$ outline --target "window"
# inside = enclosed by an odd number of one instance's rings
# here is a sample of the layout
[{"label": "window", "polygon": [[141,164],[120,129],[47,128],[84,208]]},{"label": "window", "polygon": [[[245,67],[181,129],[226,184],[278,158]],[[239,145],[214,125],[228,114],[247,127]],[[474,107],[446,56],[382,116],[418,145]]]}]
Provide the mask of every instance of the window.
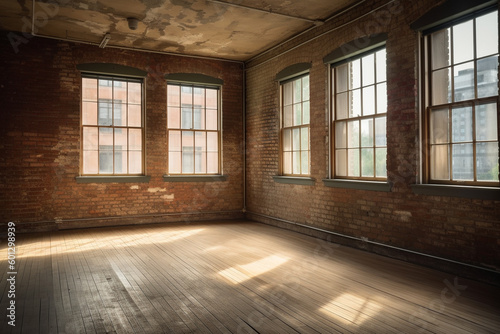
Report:
[{"label": "window", "polygon": [[173,175],[177,174],[194,175],[215,175],[221,173],[220,152],[221,133],[220,128],[220,88],[212,86],[201,86],[185,84],[167,83],[167,95],[168,123],[167,127],[168,137],[168,174]]},{"label": "window", "polygon": [[143,175],[144,171],[143,142],[144,131],[143,126],[143,87],[142,80],[82,74],[82,113],[81,117],[82,131],[82,175]]},{"label": "window", "polygon": [[282,174],[286,176],[308,176],[310,173],[310,125],[309,78],[309,74],[280,83],[281,91],[281,120]]},{"label": "window", "polygon": [[425,34],[426,65],[426,103],[425,122],[427,137],[426,177],[429,183],[467,184],[474,185],[499,185],[498,102],[498,11],[492,10],[481,12],[453,24],[435,29]]},{"label": "window", "polygon": [[351,58],[347,61],[331,64],[332,119],[334,174],[335,178],[378,180],[386,180],[387,175],[386,166],[387,146],[386,131],[387,98],[386,77],[386,47],[364,53],[355,59]]}]

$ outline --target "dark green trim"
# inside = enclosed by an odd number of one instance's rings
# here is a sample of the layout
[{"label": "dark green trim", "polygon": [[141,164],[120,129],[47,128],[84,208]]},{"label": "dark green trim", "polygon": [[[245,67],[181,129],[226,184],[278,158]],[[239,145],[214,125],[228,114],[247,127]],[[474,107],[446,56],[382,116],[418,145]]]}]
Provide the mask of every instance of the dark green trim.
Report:
[{"label": "dark green trim", "polygon": [[498,3],[498,0],[449,0],[433,8],[410,25],[410,28],[417,31],[424,31],[443,24],[488,7]]},{"label": "dark green trim", "polygon": [[227,175],[164,175],[163,177],[163,181],[168,182],[222,182],[227,180]]},{"label": "dark green trim", "polygon": [[147,72],[136,68],[122,65],[118,64],[108,63],[87,63],[85,64],[78,64],[77,69],[83,72],[100,74],[139,77],[143,78],[147,76]]},{"label": "dark green trim", "polygon": [[300,75],[305,74],[309,72],[312,65],[311,63],[299,63],[289,66],[282,70],[276,75],[275,80],[278,81],[284,81]]},{"label": "dark green trim", "polygon": [[338,63],[344,61],[351,61],[357,58],[362,54],[375,49],[385,46],[388,37],[387,33],[381,33],[377,34],[374,34],[367,36],[362,37],[347,43],[346,43],[332,51],[332,52],[323,58],[323,62],[326,64]]},{"label": "dark green trim", "polygon": [[417,184],[411,186],[413,193],[420,195],[438,196],[449,197],[455,197],[473,199],[493,200],[500,201],[500,188],[494,187],[483,187],[461,186],[446,185],[428,184]]},{"label": "dark green trim", "polygon": [[307,185],[310,186],[315,185],[316,180],[314,178],[306,177],[302,177],[282,176],[273,176],[273,180],[277,183],[286,184]]},{"label": "dark green trim", "polygon": [[173,81],[181,83],[201,84],[206,85],[212,85],[223,86],[223,80],[221,79],[202,74],[194,73],[172,73],[164,75],[167,81]]},{"label": "dark green trim", "polygon": [[364,190],[384,192],[391,192],[391,185],[385,182],[369,181],[352,180],[332,179],[323,179],[324,186],[335,188],[353,189],[360,190]]},{"label": "dark green trim", "polygon": [[79,176],[75,178],[77,183],[81,184],[96,183],[149,183],[151,176]]}]

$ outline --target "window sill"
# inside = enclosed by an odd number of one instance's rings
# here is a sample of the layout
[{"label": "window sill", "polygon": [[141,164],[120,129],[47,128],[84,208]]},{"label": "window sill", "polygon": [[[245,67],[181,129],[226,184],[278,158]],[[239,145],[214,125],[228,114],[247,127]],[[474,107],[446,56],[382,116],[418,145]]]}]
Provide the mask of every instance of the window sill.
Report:
[{"label": "window sill", "polygon": [[283,176],[273,176],[273,180],[277,183],[286,184],[307,185],[310,186],[315,185],[316,180],[313,178],[307,177],[303,177]]},{"label": "window sill", "polygon": [[473,199],[494,200],[500,200],[500,188],[496,187],[485,187],[463,186],[448,185],[428,184],[417,184],[411,186],[413,193],[421,195],[439,196],[450,197],[456,197]]},{"label": "window sill", "polygon": [[164,175],[163,177],[163,181],[166,182],[222,182],[227,180],[227,175]]},{"label": "window sill", "polygon": [[391,192],[391,185],[385,182],[371,181],[348,180],[338,179],[323,179],[324,186],[335,188],[353,189],[360,190],[364,190],[384,192]]},{"label": "window sill", "polygon": [[75,178],[77,183],[81,184],[96,183],[149,183],[151,176],[79,176]]}]

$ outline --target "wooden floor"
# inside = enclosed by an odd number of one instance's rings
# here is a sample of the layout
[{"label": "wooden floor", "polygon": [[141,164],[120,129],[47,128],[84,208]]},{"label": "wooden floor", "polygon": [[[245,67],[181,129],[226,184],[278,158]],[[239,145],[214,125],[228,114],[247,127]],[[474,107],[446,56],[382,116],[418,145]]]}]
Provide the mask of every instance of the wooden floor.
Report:
[{"label": "wooden floor", "polygon": [[[451,275],[329,243],[288,231],[256,223],[242,222],[135,226],[78,230],[17,236],[16,281],[15,298],[9,298],[6,239],[1,240],[0,285],[1,333],[303,333],[500,333],[500,289]],[[16,327],[7,325],[6,309],[10,300],[16,300]]]}]

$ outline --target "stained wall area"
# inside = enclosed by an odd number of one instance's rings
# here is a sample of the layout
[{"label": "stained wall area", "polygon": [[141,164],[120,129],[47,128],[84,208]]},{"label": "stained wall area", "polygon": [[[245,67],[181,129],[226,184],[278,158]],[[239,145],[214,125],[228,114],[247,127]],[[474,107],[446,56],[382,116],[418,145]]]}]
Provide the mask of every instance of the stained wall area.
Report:
[{"label": "stained wall area", "polygon": [[[315,235],[348,245],[407,260],[460,272],[478,269],[467,266],[452,269],[454,263],[420,255],[427,254],[486,269],[477,271],[486,276],[497,275],[500,265],[500,198],[467,198],[417,194],[413,188],[419,181],[422,154],[420,132],[419,79],[419,34],[409,26],[436,5],[434,1],[415,1],[369,1],[321,26],[279,46],[247,63],[246,127],[247,149],[247,218]],[[346,43],[372,35],[387,33],[387,93],[388,99],[387,122],[387,167],[389,192],[327,187],[322,180],[329,178],[329,127],[328,66],[324,64],[323,58]],[[315,180],[313,185],[284,184],[275,182],[273,177],[279,174],[280,127],[279,84],[275,79],[276,73],[296,63],[311,63],[309,72],[311,113],[310,121],[311,177]]]},{"label": "stained wall area", "polygon": [[[241,218],[243,205],[243,118],[242,63],[222,61],[114,49],[34,37],[28,43],[19,45],[17,54],[5,36],[1,34],[1,55],[0,72],[2,76],[0,91],[1,108],[0,147],[2,154],[0,160],[0,222],[16,221],[18,230],[34,231],[51,229],[174,221],[189,221],[213,219]],[[80,175],[80,120],[81,74],[76,66],[88,63],[110,63],[133,67],[148,73],[145,82],[145,144],[146,174],[151,179],[145,183],[76,183],[76,177]],[[167,170],[167,139],[166,84],[165,75],[171,73],[190,73],[201,74],[223,80],[222,93],[223,174],[227,177],[224,182],[166,182],[162,179]]]}]

